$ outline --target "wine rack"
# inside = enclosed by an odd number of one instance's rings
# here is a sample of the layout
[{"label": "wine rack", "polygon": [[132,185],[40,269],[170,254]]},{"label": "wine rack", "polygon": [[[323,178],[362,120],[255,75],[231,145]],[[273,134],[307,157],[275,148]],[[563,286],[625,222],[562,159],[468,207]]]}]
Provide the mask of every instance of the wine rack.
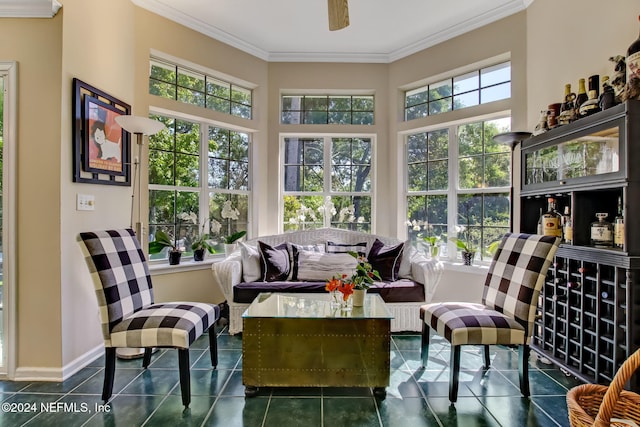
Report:
[{"label": "wine rack", "polygon": [[[640,345],[640,178],[640,101],[628,101],[621,105],[523,141],[521,153],[523,165],[520,205],[521,209],[520,228],[522,232],[535,233],[540,210],[546,211],[546,197],[551,196],[557,199],[560,212],[565,205],[570,207],[574,231],[574,244],[561,243],[541,291],[537,309],[532,348],[565,370],[583,381],[608,385],[621,365]],[[589,232],[591,222],[595,221],[595,213],[606,212],[610,221],[615,217],[619,196],[623,201],[625,216],[625,244],[623,248],[598,248],[590,246]],[[589,150],[590,161],[598,157],[593,144],[615,146],[616,151],[612,164],[604,164],[600,159],[597,167],[590,168],[583,158],[583,170],[569,173],[570,166],[563,163],[562,153],[577,151],[571,144],[580,144],[587,146],[583,150],[585,158]],[[532,170],[533,160],[540,152],[554,170],[546,171]],[[632,391],[640,392],[640,375],[636,374],[628,386]]]}]

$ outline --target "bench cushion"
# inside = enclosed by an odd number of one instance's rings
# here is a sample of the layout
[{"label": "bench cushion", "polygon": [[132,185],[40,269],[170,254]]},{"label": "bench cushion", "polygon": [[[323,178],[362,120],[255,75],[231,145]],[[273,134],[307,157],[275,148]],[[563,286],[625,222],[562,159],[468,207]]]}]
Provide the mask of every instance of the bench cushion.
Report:
[{"label": "bench cushion", "polygon": [[[250,304],[256,298],[259,293],[264,292],[303,293],[326,293],[325,286],[327,282],[283,281],[278,281],[274,282],[243,282],[233,287],[233,302],[238,303]],[[424,289],[423,285],[407,279],[402,279],[392,282],[376,282],[367,292],[380,294],[384,301],[389,303],[400,302],[424,302]]]}]

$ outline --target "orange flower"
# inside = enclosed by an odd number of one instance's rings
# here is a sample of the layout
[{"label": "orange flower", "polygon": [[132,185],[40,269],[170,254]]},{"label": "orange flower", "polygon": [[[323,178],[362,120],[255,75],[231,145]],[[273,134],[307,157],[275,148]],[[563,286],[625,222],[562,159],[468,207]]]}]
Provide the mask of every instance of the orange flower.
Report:
[{"label": "orange flower", "polygon": [[340,286],[339,284],[338,289],[343,295],[343,300],[346,302],[350,295],[354,293],[354,286],[356,286],[352,283],[348,283],[340,282]]},{"label": "orange flower", "polygon": [[341,279],[333,278],[331,280],[327,282],[325,288],[328,292],[332,292],[339,288],[339,287],[342,283]]}]

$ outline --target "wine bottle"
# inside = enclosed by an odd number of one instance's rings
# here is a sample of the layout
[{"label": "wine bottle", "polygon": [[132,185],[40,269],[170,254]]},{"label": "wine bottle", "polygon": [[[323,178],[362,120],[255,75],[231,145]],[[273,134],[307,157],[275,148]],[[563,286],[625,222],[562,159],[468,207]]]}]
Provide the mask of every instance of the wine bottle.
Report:
[{"label": "wine bottle", "polygon": [[565,125],[570,123],[575,119],[575,115],[574,102],[576,97],[575,93],[571,93],[571,84],[567,83],[565,87],[563,102],[560,109],[560,113],[558,117],[558,125]]},{"label": "wine bottle", "polygon": [[581,105],[579,109],[579,116],[584,117],[590,115],[601,110],[599,103],[599,75],[591,75],[588,80],[588,100]]},{"label": "wine bottle", "polygon": [[595,247],[606,248],[613,246],[613,227],[611,223],[605,220],[609,214],[605,213],[596,213],[597,221],[591,223],[591,233],[590,239],[591,245]]},{"label": "wine bottle", "polygon": [[563,238],[565,243],[569,244],[573,244],[573,225],[570,212],[570,207],[565,205],[565,209],[563,217],[564,222],[563,227]]},{"label": "wine bottle", "polygon": [[561,219],[561,215],[556,211],[556,203],[555,199],[550,197],[548,200],[548,211],[541,216],[542,228],[542,234],[547,236],[551,236],[562,237]]},{"label": "wine bottle", "polygon": [[537,233],[538,235],[542,235],[543,233],[543,209],[541,208],[540,207],[539,218],[537,225]]},{"label": "wine bottle", "polygon": [[614,246],[621,249],[624,247],[625,239],[624,234],[624,216],[621,197],[618,197],[617,215],[614,220]]},{"label": "wine bottle", "polygon": [[582,104],[588,100],[588,98],[585,87],[585,80],[586,79],[583,78],[579,79],[578,92],[575,102],[574,108],[575,108],[579,109]]},{"label": "wine bottle", "polygon": [[[629,47],[627,51],[626,66],[627,85],[630,88],[636,85],[639,90],[640,88],[640,35]],[[639,79],[634,82],[631,81],[635,79]],[[640,15],[639,18],[640,21]]]}]

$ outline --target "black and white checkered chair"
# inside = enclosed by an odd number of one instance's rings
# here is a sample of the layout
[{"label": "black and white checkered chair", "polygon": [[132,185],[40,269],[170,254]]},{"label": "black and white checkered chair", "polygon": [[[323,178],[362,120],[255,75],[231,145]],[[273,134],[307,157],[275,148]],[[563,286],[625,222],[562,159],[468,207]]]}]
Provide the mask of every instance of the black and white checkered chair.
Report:
[{"label": "black and white checkered chair", "polygon": [[105,373],[102,398],[106,403],[112,395],[116,357],[116,348],[144,348],[143,368],[149,367],[153,347],[178,348],[179,374],[183,405],[187,408],[190,402],[189,346],[208,329],[212,367],[217,367],[217,338],[212,326],[218,320],[220,312],[217,305],[193,302],[175,302],[154,304],[153,292],[151,279],[145,258],[132,229],[80,233],[79,239],[85,244],[81,246],[93,280],[99,305],[105,348]]},{"label": "black and white checkered chair", "polygon": [[461,345],[483,345],[485,370],[489,368],[489,345],[519,345],[519,375],[521,392],[525,397],[529,396],[528,364],[530,339],[532,335],[538,298],[548,270],[558,247],[559,239],[549,236],[507,233],[503,238],[492,261],[484,286],[482,304],[450,302],[428,304],[421,307],[420,316],[423,321],[422,344],[422,365],[426,366],[428,359],[430,328],[451,343],[449,392],[449,399],[452,403],[457,400]]}]

